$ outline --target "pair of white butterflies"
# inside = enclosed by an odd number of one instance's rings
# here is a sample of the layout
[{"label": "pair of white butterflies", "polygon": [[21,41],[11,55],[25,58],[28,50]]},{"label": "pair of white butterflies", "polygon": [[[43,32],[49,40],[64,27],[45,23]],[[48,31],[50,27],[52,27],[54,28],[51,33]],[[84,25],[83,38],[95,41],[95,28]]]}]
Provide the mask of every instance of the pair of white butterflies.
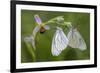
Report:
[{"label": "pair of white butterflies", "polygon": [[52,54],[53,56],[57,56],[66,48],[68,47],[66,46],[69,46],[73,48],[77,48],[81,50],[85,50],[87,48],[86,44],[84,40],[76,28],[71,27],[69,33],[68,31],[67,37],[61,28],[59,27],[57,27],[57,29],[53,37],[52,44],[52,50],[51,48]]}]

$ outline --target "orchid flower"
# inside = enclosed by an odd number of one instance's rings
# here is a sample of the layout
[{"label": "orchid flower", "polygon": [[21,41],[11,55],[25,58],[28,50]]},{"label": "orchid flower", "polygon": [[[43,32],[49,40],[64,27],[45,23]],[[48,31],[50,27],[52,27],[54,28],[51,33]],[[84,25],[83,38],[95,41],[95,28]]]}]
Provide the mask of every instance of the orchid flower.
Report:
[{"label": "orchid flower", "polygon": [[32,43],[33,48],[36,49],[35,44],[35,39],[37,32],[44,33],[45,31],[50,29],[51,28],[47,25],[43,23],[42,22],[42,21],[38,15],[34,15],[34,18],[37,24],[35,28],[34,28],[31,36],[25,38],[26,41],[27,39],[27,41]]}]

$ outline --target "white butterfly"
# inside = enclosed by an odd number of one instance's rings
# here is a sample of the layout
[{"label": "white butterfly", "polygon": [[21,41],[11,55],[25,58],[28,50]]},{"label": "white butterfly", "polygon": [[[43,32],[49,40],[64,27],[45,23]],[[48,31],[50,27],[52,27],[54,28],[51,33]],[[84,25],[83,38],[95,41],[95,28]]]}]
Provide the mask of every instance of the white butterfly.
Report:
[{"label": "white butterfly", "polygon": [[69,41],[68,45],[73,48],[77,48],[81,50],[85,50],[87,47],[85,42],[83,38],[76,28],[71,27],[69,32],[67,36],[67,37],[69,40]]},{"label": "white butterfly", "polygon": [[57,29],[53,37],[52,43],[52,47],[51,51],[53,56],[57,56],[66,48],[68,44],[68,40],[62,29],[59,27],[57,27]]}]

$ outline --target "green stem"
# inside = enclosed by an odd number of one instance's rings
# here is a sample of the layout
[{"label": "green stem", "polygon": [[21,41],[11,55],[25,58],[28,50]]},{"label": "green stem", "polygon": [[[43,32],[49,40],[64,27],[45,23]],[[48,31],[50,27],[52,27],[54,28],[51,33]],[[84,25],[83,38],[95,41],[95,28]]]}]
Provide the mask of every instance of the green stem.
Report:
[{"label": "green stem", "polygon": [[54,20],[58,18],[62,17],[64,16],[59,16],[54,18],[53,18],[48,21],[44,23],[44,25],[49,23],[54,22]]},{"label": "green stem", "polygon": [[[63,16],[59,16],[54,18],[53,18],[48,21],[42,24],[44,24],[45,25],[49,23],[54,23],[58,24],[54,21],[58,18],[63,18]],[[71,25],[72,27],[71,22],[67,22],[65,21],[59,25],[63,26],[67,26],[69,28]]]},{"label": "green stem", "polygon": [[33,62],[34,60],[35,62],[35,55],[33,49],[30,44],[26,41],[25,42],[25,43],[30,54],[31,54]]}]

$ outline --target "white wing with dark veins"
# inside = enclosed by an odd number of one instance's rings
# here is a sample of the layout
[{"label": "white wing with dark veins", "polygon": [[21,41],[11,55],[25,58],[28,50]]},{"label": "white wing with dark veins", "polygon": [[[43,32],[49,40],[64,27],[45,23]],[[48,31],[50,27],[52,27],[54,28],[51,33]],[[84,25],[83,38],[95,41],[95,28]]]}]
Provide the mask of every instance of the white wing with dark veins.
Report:
[{"label": "white wing with dark veins", "polygon": [[52,42],[52,54],[53,56],[57,56],[66,48],[68,44],[68,40],[66,36],[61,28],[57,27],[57,29],[54,35]]},{"label": "white wing with dark veins", "polygon": [[69,40],[69,44],[68,45],[73,48],[77,48],[81,50],[85,50],[87,47],[85,42],[83,38],[79,32],[78,33],[77,29],[75,29],[71,28],[67,36]]}]

